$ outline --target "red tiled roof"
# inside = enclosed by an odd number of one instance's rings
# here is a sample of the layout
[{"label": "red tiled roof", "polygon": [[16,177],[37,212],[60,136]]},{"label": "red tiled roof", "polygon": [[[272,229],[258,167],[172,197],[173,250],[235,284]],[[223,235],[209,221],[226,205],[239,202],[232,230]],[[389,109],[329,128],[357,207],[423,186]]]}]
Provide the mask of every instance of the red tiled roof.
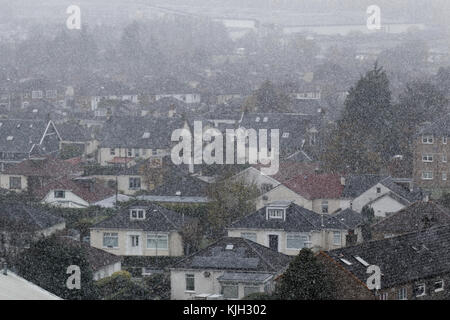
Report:
[{"label": "red tiled roof", "polygon": [[34,160],[28,159],[8,168],[3,172],[6,174],[12,174],[28,176],[53,177],[59,177],[68,175],[81,171],[80,167],[71,163],[58,159],[51,157],[49,157],[42,160]]},{"label": "red tiled roof", "polygon": [[341,178],[339,175],[331,174],[307,174],[303,175],[299,175],[288,181],[283,184],[293,191],[306,198],[311,200],[314,199],[338,199],[341,195],[344,187],[341,183]]},{"label": "red tiled roof", "polygon": [[43,186],[35,191],[35,195],[40,198],[44,198],[50,191],[55,190],[65,190],[70,191],[84,200],[90,203],[93,203],[104,199],[115,194],[115,190],[105,187],[102,183],[92,182],[92,187],[91,191],[87,185],[90,182],[86,181],[76,181],[72,179],[65,177],[59,179],[53,180]]}]

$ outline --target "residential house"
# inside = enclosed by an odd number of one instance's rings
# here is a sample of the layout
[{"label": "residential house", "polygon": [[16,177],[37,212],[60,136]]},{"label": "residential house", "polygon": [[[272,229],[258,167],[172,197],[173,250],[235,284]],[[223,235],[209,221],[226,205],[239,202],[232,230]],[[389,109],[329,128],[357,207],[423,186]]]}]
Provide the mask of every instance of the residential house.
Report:
[{"label": "residential house", "polygon": [[181,233],[183,227],[188,221],[183,215],[152,203],[144,205],[135,205],[127,207],[115,215],[94,225],[90,230],[90,238],[91,246],[104,250],[113,254],[120,255],[157,256],[183,256],[183,239]]},{"label": "residential house", "polygon": [[104,186],[103,184],[96,181],[95,179],[86,177],[77,177],[75,178],[63,177],[58,179],[52,180],[46,183],[41,187],[36,189],[33,195],[43,203],[55,206],[69,208],[84,208],[91,206],[100,201],[109,198],[115,194],[115,190]]},{"label": "residential house", "polygon": [[225,237],[178,262],[170,268],[171,290],[171,300],[201,299],[241,299],[253,293],[262,292],[269,293],[273,291],[275,282],[278,276],[286,270],[292,258],[246,239],[233,237]]},{"label": "residential house", "polygon": [[20,162],[31,157],[35,153],[42,155],[56,154],[59,149],[59,142],[61,138],[55,126],[52,121],[5,119],[0,119],[0,163],[3,170],[6,164]]},{"label": "residential house", "polygon": [[207,194],[208,188],[208,184],[195,176],[192,175],[188,172],[174,165],[168,165],[162,174],[161,179],[161,183],[151,190],[146,192],[146,194],[137,196],[137,199],[154,202],[175,203],[206,203],[210,201]]},{"label": "residential house", "polygon": [[345,177],[345,186],[342,195],[342,208],[349,207],[358,212],[361,212],[362,208],[367,205],[374,209],[375,216],[380,217],[384,217],[400,210],[414,202],[428,199],[428,195],[419,188],[408,190],[404,187],[396,183],[394,179],[389,176],[364,174],[362,175],[352,175]]},{"label": "residential house", "polygon": [[425,230],[431,227],[436,226],[450,224],[450,211],[446,208],[432,201],[418,201],[374,224],[371,227],[372,238],[377,239],[387,238],[411,232]]},{"label": "residential house", "polygon": [[343,247],[346,243],[346,238],[349,228],[337,219],[329,214],[319,214],[288,201],[279,201],[270,204],[234,222],[227,229],[229,237],[242,237],[253,241],[279,252],[289,255],[297,255],[302,248],[310,248],[315,251]]},{"label": "residential house", "polygon": [[298,205],[309,209],[317,213],[324,214],[335,212],[343,206],[341,199],[341,195],[344,188],[342,177],[334,174],[301,174],[279,185],[258,197],[256,205],[257,209],[264,207],[265,205],[274,201],[287,200],[292,201]]},{"label": "residential house", "polygon": [[6,189],[17,192],[29,191],[32,195],[35,190],[40,188],[49,181],[66,176],[74,176],[81,175],[82,171],[81,166],[50,156],[25,160],[19,163],[13,164],[7,167],[4,171],[0,173],[0,187]]},{"label": "residential house", "polygon": [[448,124],[450,119],[450,113],[445,116],[440,118],[434,122],[423,126],[414,137],[413,144],[413,179],[414,185],[422,188],[431,192],[434,197],[440,197],[441,194],[450,191],[450,184],[447,178],[450,172],[450,169],[447,158],[450,153],[450,148],[448,145],[447,140],[450,135],[450,125]]},{"label": "residential house", "polygon": [[40,237],[44,237],[49,236],[60,230],[64,230],[66,226],[64,219],[53,215],[43,209],[39,208],[19,202],[3,202],[0,209],[0,253],[15,251],[25,248],[34,240]]},{"label": "residential house", "polygon": [[57,124],[56,126],[61,137],[60,146],[61,152],[66,151],[69,155],[76,156],[82,156],[94,153],[96,150],[98,143],[94,138],[90,130],[76,123],[64,122],[66,123]]},{"label": "residential house", "polygon": [[344,270],[347,275],[345,279],[339,279],[337,291],[341,299],[356,298],[354,293],[346,289],[349,283],[359,283],[359,288],[367,288],[367,281],[369,276],[373,275],[373,272],[367,272],[369,266],[377,266],[380,270],[380,286],[378,290],[372,288],[372,293],[378,300],[449,300],[449,293],[448,284],[450,280],[449,256],[450,250],[450,225],[431,227],[429,229],[384,239],[365,242],[357,245],[320,253],[318,257],[327,264],[330,270]]},{"label": "residential house", "polygon": [[125,164],[132,160],[137,159],[161,158],[166,155],[170,155],[170,149],[173,143],[171,141],[171,135],[173,131],[184,127],[183,120],[176,118],[159,119],[147,118],[125,117],[111,117],[104,127],[103,137],[99,145],[98,154],[98,163],[104,165]]}]

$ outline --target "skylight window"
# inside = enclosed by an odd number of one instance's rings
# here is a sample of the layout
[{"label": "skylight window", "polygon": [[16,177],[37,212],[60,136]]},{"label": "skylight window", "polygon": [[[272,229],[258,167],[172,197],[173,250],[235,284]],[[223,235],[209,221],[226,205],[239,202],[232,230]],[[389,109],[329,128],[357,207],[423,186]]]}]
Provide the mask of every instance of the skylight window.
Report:
[{"label": "skylight window", "polygon": [[12,141],[13,140],[13,136],[8,136],[7,139],[7,141]]},{"label": "skylight window", "polygon": [[268,121],[268,117],[264,117],[263,120],[263,122],[267,122]]},{"label": "skylight window", "polygon": [[348,265],[352,265],[352,263],[346,259],[342,258],[340,258],[341,261]]},{"label": "skylight window", "polygon": [[144,139],[148,139],[150,136],[150,132],[144,132],[143,136],[141,137]]},{"label": "skylight window", "polygon": [[354,256],[354,258],[364,266],[367,267],[369,266],[369,263],[367,262],[359,256]]},{"label": "skylight window", "polygon": [[226,245],[226,250],[232,250],[234,248],[233,244],[230,244]]}]

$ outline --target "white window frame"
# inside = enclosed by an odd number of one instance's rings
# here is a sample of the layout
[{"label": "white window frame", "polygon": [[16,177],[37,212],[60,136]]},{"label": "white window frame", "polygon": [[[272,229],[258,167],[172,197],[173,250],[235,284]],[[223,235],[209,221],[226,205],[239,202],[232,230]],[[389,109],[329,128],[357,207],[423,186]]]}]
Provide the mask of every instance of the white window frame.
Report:
[{"label": "white window frame", "polygon": [[[140,177],[129,177],[129,190],[140,190],[142,185],[142,182]],[[136,181],[139,181],[139,186],[136,186]],[[131,182],[132,181],[133,178],[133,187]]]},{"label": "white window frame", "polygon": [[257,233],[255,232],[241,232],[241,238],[242,238],[255,242],[257,242]]},{"label": "white window frame", "polygon": [[[444,290],[444,280],[442,279],[438,280],[437,280],[434,282],[434,292],[440,292]],[[441,287],[437,289],[435,287],[436,287],[436,283],[442,283]]]},{"label": "white window frame", "polygon": [[[190,273],[186,273],[185,276],[185,291],[188,292],[195,292],[195,274]],[[188,278],[193,280],[193,288],[188,288]]]},{"label": "white window frame", "polygon": [[433,155],[431,154],[422,154],[422,162],[429,163],[433,162]]},{"label": "white window frame", "polygon": [[[149,249],[153,249],[168,250],[169,248],[169,239],[168,234],[162,234],[152,233],[148,233],[146,239],[146,248]],[[165,241],[166,245],[164,246],[158,246],[158,241],[161,240]],[[149,246],[149,240],[153,240],[156,245],[154,246]]]},{"label": "white window frame", "polygon": [[110,155],[114,155],[113,156],[117,153],[115,153],[115,148],[110,148]]},{"label": "white window frame", "polygon": [[442,174],[442,180],[445,181],[447,180],[447,174],[448,173],[444,172]]},{"label": "white window frame", "polygon": [[443,136],[442,138],[442,142],[443,144],[447,144],[447,136]]},{"label": "white window frame", "polygon": [[416,286],[416,290],[417,292],[417,288],[423,287],[423,293],[419,294],[416,294],[416,297],[421,297],[426,295],[426,287],[425,283],[419,283],[421,284],[417,284]]},{"label": "white window frame", "polygon": [[329,213],[329,204],[327,200],[322,200],[321,205],[321,212],[325,214]]},{"label": "white window frame", "polygon": [[[119,238],[118,233],[114,232],[105,232],[103,233],[102,244],[103,248],[118,248],[119,246]],[[105,246],[105,237],[113,238],[117,240],[117,244],[114,246]]]},{"label": "white window frame", "polygon": [[408,300],[407,292],[407,288],[405,287],[403,287],[398,290],[398,299],[401,300]]},{"label": "white window frame", "polygon": [[447,155],[448,154],[444,153],[442,155],[442,161],[443,163],[447,163]]},{"label": "white window frame", "polygon": [[[228,283],[226,284],[222,284],[221,287],[221,291],[223,295],[224,299],[239,299],[239,284],[235,283]],[[224,291],[224,287],[232,287],[237,289],[237,295],[235,296],[231,296],[229,297],[225,296]]]},{"label": "white window frame", "polygon": [[[54,190],[54,198],[57,199],[65,199],[65,194],[66,194],[65,190]],[[62,196],[61,197],[57,196],[59,197],[56,196],[57,192],[62,192]]]},{"label": "white window frame", "polygon": [[271,219],[284,219],[284,216],[285,210],[281,208],[268,208],[268,218]]},{"label": "white window frame", "polygon": [[434,139],[433,135],[423,135],[422,138],[422,144],[432,144],[434,143]]},{"label": "white window frame", "polygon": [[433,180],[433,172],[431,171],[423,171],[422,174],[422,180]]},{"label": "white window frame", "polygon": [[[342,232],[340,231],[333,231],[333,245],[342,245]],[[339,241],[337,241],[337,237],[339,236]]]},{"label": "white window frame", "polygon": [[[306,234],[296,233],[287,233],[286,236],[286,249],[291,250],[300,250],[303,248],[309,248],[311,242],[310,240],[310,236]],[[303,247],[289,247],[289,240],[293,240],[288,238],[290,238],[294,237],[301,237],[303,241],[304,245]]]},{"label": "white window frame", "polygon": [[144,220],[145,218],[145,209],[137,208],[132,208],[134,209],[130,209],[130,219],[133,220]]}]

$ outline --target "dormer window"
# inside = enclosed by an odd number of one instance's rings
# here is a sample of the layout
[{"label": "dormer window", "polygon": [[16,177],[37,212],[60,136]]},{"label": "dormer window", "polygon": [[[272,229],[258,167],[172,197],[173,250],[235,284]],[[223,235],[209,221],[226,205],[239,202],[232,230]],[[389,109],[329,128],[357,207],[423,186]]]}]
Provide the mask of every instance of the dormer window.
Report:
[{"label": "dormer window", "polygon": [[141,220],[145,219],[145,210],[143,209],[130,209],[130,219],[135,220]]},{"label": "dormer window", "polygon": [[423,135],[422,138],[422,143],[425,144],[433,144],[433,135]]},{"label": "dormer window", "polygon": [[284,216],[285,210],[280,208],[268,208],[268,219],[284,219]]}]

